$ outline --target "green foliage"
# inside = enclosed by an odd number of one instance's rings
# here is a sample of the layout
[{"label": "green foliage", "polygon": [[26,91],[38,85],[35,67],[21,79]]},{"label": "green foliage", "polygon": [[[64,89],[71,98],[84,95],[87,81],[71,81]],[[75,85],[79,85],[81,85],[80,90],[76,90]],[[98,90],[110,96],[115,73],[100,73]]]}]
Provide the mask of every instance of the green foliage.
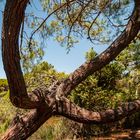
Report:
[{"label": "green foliage", "polygon": [[[108,75],[110,73],[113,72],[111,70],[115,70],[111,68],[110,71],[109,70],[110,67],[108,66],[107,65],[106,69],[102,70],[100,73],[96,73],[96,74],[89,77],[76,88],[73,92],[70,98],[77,104],[81,106],[82,107],[92,110],[100,111],[111,107],[115,107],[118,101],[119,103],[120,101],[119,95],[121,95],[120,91],[117,89],[116,84],[117,81],[120,73],[117,73],[116,76],[114,72],[114,77],[110,75]],[[104,72],[109,72],[107,73]]]},{"label": "green foliage", "polygon": [[[83,82],[79,84],[77,88],[73,91],[70,97],[71,100],[80,106],[85,108],[89,110],[96,111],[101,111],[105,110],[109,108],[115,108],[119,105],[121,105],[124,101],[128,101],[128,99],[126,99],[128,96],[126,92],[124,92],[120,87],[119,89],[117,84],[118,82],[122,77],[122,73],[124,69],[124,68],[119,62],[115,61],[109,64],[105,67],[91,76],[90,76]],[[90,138],[90,136],[95,135],[93,136],[102,135],[111,131],[112,125],[104,124],[106,125],[85,125],[83,124],[80,130],[79,127],[77,130],[80,136]],[[91,55],[88,55],[90,58],[92,60]],[[130,93],[129,96],[130,98]],[[71,123],[70,126],[71,128]]]},{"label": "green foliage", "polygon": [[15,110],[16,110],[10,102],[9,99],[9,92],[3,92],[5,93],[1,92],[0,94],[4,94],[4,96],[2,97],[0,97],[0,135],[2,135],[6,130],[9,126],[11,121],[14,116],[16,112]]},{"label": "green foliage", "polygon": [[140,65],[140,47],[139,49],[140,44],[140,40],[138,39],[136,40],[134,40],[133,43],[130,44],[128,48],[122,51],[121,53],[117,58],[117,60],[121,62],[125,67],[125,70],[126,68],[129,72],[130,71],[134,69],[139,69]]},{"label": "green foliage", "polygon": [[7,86],[8,84],[6,79],[0,79],[0,86]]},{"label": "green foliage", "polygon": [[96,77],[97,75],[98,82],[98,86],[101,87],[103,88],[101,89],[108,89],[112,90],[110,89],[115,89],[116,87],[115,88],[117,80],[121,78],[123,71],[125,70],[123,65],[116,61],[113,61],[113,62],[106,66],[102,69],[95,73]]},{"label": "green foliage", "polygon": [[28,88],[28,90],[32,91],[34,89],[39,86],[43,85],[47,86],[51,85],[52,81],[53,83],[54,81],[59,79],[60,81],[63,77],[64,79],[67,75],[64,73],[63,72],[59,73],[56,71],[52,65],[47,63],[48,62],[43,62],[37,65],[32,68],[31,72],[27,73],[26,73],[24,77],[25,77],[26,84]]},{"label": "green foliage", "polygon": [[[115,108],[124,103],[124,102],[131,101],[140,97],[140,72],[138,67],[136,67],[136,60],[139,62],[139,60],[133,58],[136,58],[136,55],[138,51],[137,47],[137,43],[135,41],[135,46],[133,43],[125,50],[118,56],[118,58],[94,74],[88,77],[84,82],[80,83],[78,87],[74,90],[73,91],[70,97],[71,100],[80,106],[93,111],[102,111],[107,109],[108,108]],[[104,134],[111,131],[113,125],[109,125],[105,124],[107,125],[83,125],[82,128],[77,130],[80,134],[87,137],[90,135],[99,135]],[[116,126],[122,127],[126,126],[127,120],[129,120],[130,124],[131,127],[136,125],[139,117],[139,113],[137,114],[132,115],[134,116],[128,118],[125,120],[121,121],[115,125],[113,127],[118,127]],[[86,59],[89,60],[93,59],[95,57],[95,53],[93,49],[90,49],[86,54]],[[134,64],[135,65],[130,65],[130,64]],[[70,126],[71,128],[71,123]]]},{"label": "green foliage", "polygon": [[88,52],[85,53],[85,57],[87,61],[89,61],[94,58],[96,58],[94,57],[98,54],[94,51],[93,47],[91,48],[90,48]]},{"label": "green foliage", "polygon": [[[24,71],[26,73],[30,71],[31,71],[32,68],[41,61],[44,55],[44,51],[42,47],[40,47],[37,41],[33,40],[32,40],[30,48],[26,47],[23,47],[21,50],[22,54],[21,52],[21,61],[22,59],[21,63]],[[27,46],[29,46],[29,42],[27,42]]]},{"label": "green foliage", "polygon": [[2,95],[1,92],[5,93],[3,92],[8,91],[8,84],[6,79],[0,79],[0,95]]},{"label": "green foliage", "polygon": [[53,117],[51,118],[42,126],[41,127],[38,131],[29,138],[29,140],[36,140],[34,139],[41,140],[61,140],[67,138],[69,134],[69,130],[65,127],[65,122],[63,118],[57,117]]}]

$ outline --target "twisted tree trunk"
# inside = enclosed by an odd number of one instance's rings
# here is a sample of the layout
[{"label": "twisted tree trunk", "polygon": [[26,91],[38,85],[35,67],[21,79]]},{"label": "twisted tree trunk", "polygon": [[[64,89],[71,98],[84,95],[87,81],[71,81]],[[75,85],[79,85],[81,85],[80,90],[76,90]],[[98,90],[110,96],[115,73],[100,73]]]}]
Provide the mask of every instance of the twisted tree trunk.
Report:
[{"label": "twisted tree trunk", "polygon": [[36,89],[30,94],[28,94],[26,88],[23,76],[21,69],[20,62],[19,46],[18,42],[20,29],[22,23],[24,19],[24,13],[29,0],[7,0],[5,8],[3,17],[2,40],[2,53],[4,68],[6,73],[10,91],[10,98],[13,105],[19,108],[28,109],[32,109],[29,113],[22,116],[16,118],[11,127],[5,134],[2,139],[5,140],[20,140],[28,138],[31,135],[47,120],[53,115],[59,115],[64,116],[70,119],[78,122],[98,124],[111,122],[116,121],[122,118],[135,112],[140,110],[140,99],[133,102],[127,103],[120,107],[114,110],[110,109],[103,112],[94,112],[81,108],[68,100],[65,96],[67,96],[80,82],[84,80],[90,75],[103,67],[115,58],[122,50],[126,48],[135,37],[140,29],[140,0],[134,0],[135,6],[132,14],[126,28],[118,38],[102,53],[94,59],[90,61],[86,62],[71,74],[68,78],[63,81],[59,81],[50,86],[48,89],[45,87],[41,87]]}]

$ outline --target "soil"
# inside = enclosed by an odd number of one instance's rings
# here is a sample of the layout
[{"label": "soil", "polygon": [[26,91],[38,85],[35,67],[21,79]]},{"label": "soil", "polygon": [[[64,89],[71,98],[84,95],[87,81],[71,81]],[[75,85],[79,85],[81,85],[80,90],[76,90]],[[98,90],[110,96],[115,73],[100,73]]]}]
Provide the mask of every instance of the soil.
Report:
[{"label": "soil", "polygon": [[125,130],[118,132],[114,132],[111,134],[107,136],[99,137],[94,137],[90,140],[140,140],[140,129],[134,130],[130,130],[132,129],[128,130],[130,129],[126,130]]}]

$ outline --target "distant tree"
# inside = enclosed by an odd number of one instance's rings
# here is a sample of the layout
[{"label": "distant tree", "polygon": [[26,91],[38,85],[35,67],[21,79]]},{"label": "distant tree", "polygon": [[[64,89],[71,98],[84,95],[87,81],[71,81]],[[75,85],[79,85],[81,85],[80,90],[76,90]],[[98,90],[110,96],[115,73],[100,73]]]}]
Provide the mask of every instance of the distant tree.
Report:
[{"label": "distant tree", "polygon": [[[5,6],[3,16],[2,39],[2,52],[3,62],[10,90],[10,99],[13,105],[19,108],[32,110],[23,116],[17,116],[16,120],[11,127],[6,132],[2,139],[25,139],[32,135],[39,127],[53,115],[61,115],[75,121],[85,123],[100,124],[113,122],[133,113],[140,110],[140,100],[136,100],[125,104],[115,109],[109,109],[102,111],[89,111],[71,102],[67,97],[75,87],[92,74],[102,68],[117,57],[120,52],[125,49],[138,34],[140,27],[140,0],[134,0],[134,7],[131,15],[127,14],[127,13],[131,12],[126,8],[128,4],[132,4],[132,1],[124,0],[120,1],[100,0],[67,0],[62,1],[56,0],[57,1],[40,0],[43,4],[43,8],[47,11],[48,15],[40,24],[37,22],[28,22],[30,27],[39,27],[32,32],[31,36],[27,42],[27,46],[29,51],[21,45],[19,45],[19,41],[22,44],[24,24],[25,16],[25,10],[27,6],[32,3],[32,1],[26,0],[7,0]],[[20,59],[24,60],[31,59],[31,65],[34,59],[38,54],[43,55],[43,52],[36,47],[38,45],[35,40],[34,34],[38,31],[43,39],[44,40],[55,33],[56,40],[62,44],[66,42],[67,43],[68,51],[77,41],[75,37],[81,37],[85,35],[91,42],[96,43],[98,42],[103,43],[112,42],[106,50],[92,59],[87,61],[72,73],[65,79],[61,80],[57,80],[48,88],[45,86],[40,86],[31,92],[27,92],[26,86],[20,64]],[[50,29],[45,23],[51,15],[54,15],[54,20],[51,24]],[[128,24],[122,18],[126,13],[128,17]],[[121,35],[116,36],[117,33]],[[116,38],[113,42],[114,36]],[[33,17],[34,20],[37,19]],[[30,66],[30,64],[25,66]]]}]

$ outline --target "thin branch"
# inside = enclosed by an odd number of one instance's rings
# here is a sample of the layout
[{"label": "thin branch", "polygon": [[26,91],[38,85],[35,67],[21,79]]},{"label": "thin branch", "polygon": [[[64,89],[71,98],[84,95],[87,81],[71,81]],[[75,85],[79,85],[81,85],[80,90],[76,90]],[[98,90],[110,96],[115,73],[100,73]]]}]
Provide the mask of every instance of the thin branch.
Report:
[{"label": "thin branch", "polygon": [[124,27],[128,24],[122,24],[118,25],[114,24],[108,16],[104,14],[108,20],[111,24],[112,26],[120,28],[118,27]]},{"label": "thin branch", "polygon": [[[67,3],[63,3],[65,4],[61,5],[47,16],[44,20],[38,27],[38,28],[34,30],[31,34],[29,41],[29,46],[28,46],[30,51],[31,49],[32,51],[31,46],[31,42],[34,35],[44,24],[52,15],[64,7],[67,6]],[[71,0],[70,3],[74,1],[76,0]]]},{"label": "thin branch", "polygon": [[[90,39],[91,43],[93,39],[91,39],[90,32],[93,25],[96,21],[97,18],[99,17],[103,10],[100,10],[92,22],[88,30],[88,39]],[[110,6],[110,1],[108,1],[108,3],[102,8],[105,9],[109,4]]]},{"label": "thin branch", "polygon": [[72,25],[71,25],[67,36],[68,38],[68,42],[67,40],[68,44],[66,45],[69,45],[69,40],[72,29],[75,23],[78,19],[79,17],[82,13],[85,8],[89,5],[91,1],[90,1],[83,7],[82,8],[75,19],[72,23]]},{"label": "thin branch", "polygon": [[29,38],[27,32],[23,31],[24,35],[25,33],[26,38]]},{"label": "thin branch", "polygon": [[100,16],[101,12],[100,10],[92,22],[88,30],[88,39],[90,39],[90,42],[92,40],[90,34],[91,29],[93,25],[96,21],[99,16]]},{"label": "thin branch", "polygon": [[67,14],[71,24],[72,22],[72,21],[69,11],[68,7],[69,9],[69,0],[66,0],[67,4]]}]

